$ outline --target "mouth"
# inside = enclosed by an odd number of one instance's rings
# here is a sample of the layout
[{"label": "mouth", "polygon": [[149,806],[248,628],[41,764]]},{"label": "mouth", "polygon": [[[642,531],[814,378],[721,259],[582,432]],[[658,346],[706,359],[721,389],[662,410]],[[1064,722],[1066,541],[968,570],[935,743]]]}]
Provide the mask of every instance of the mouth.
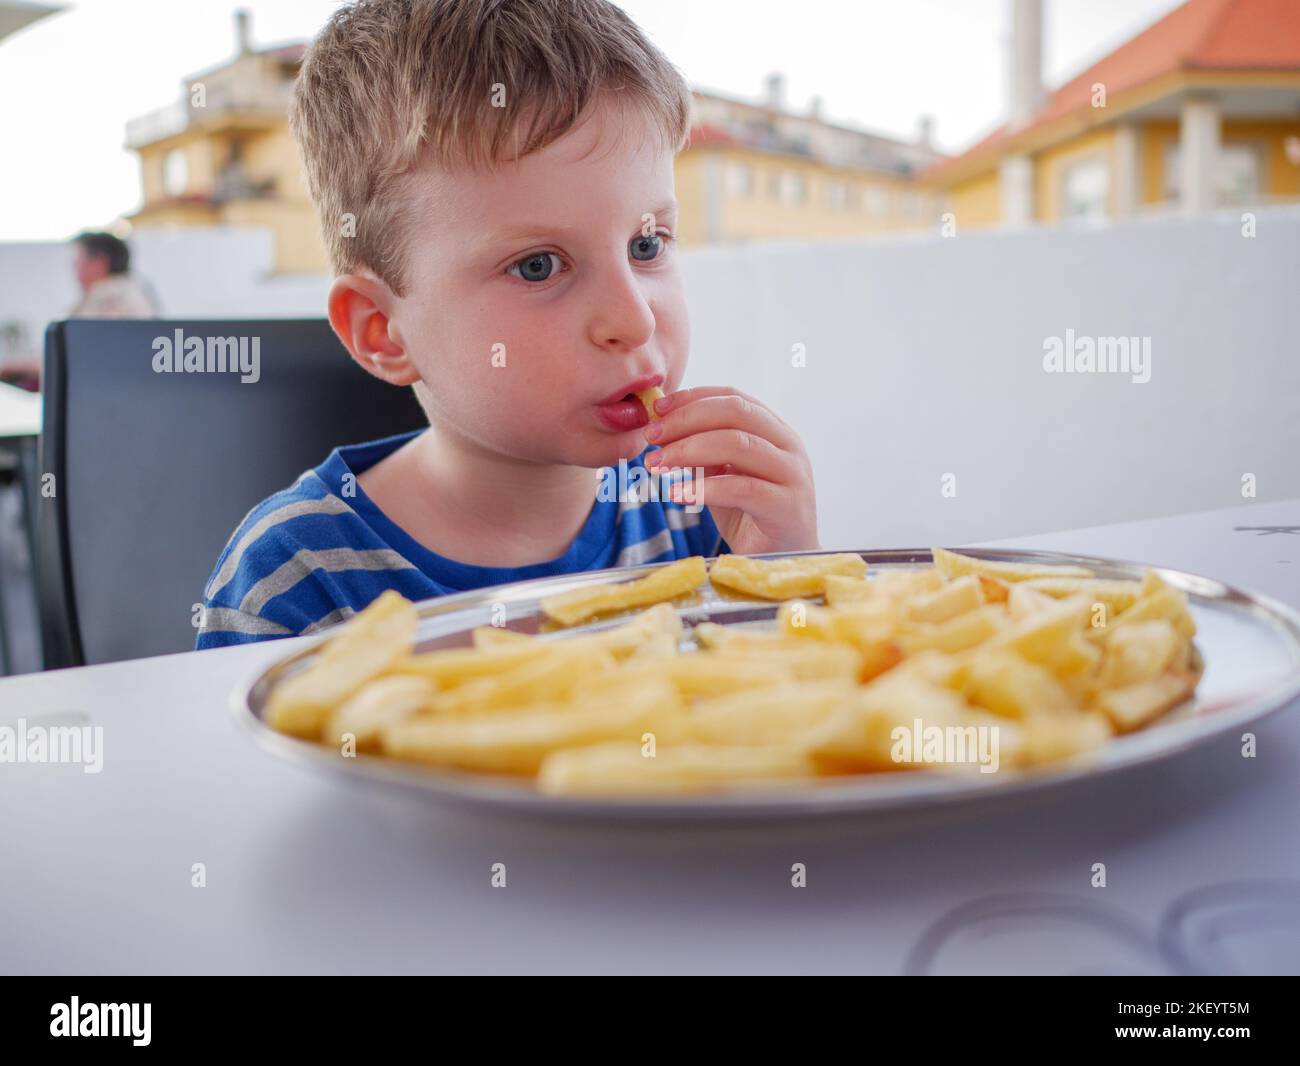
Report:
[{"label": "mouth", "polygon": [[646,390],[660,386],[665,378],[660,374],[642,376],[625,386],[625,391],[608,397],[596,406],[597,416],[606,428],[619,432],[625,432],[642,428],[650,421],[645,405],[637,394]]},{"label": "mouth", "polygon": [[624,401],[636,398],[636,394],[650,388],[661,386],[664,380],[664,374],[648,374],[641,376],[626,384],[620,392],[611,395],[599,402],[600,406]]},{"label": "mouth", "polygon": [[596,407],[597,416],[606,427],[619,433],[642,428],[650,422],[645,407],[635,395],[630,394],[611,402],[602,403]]}]

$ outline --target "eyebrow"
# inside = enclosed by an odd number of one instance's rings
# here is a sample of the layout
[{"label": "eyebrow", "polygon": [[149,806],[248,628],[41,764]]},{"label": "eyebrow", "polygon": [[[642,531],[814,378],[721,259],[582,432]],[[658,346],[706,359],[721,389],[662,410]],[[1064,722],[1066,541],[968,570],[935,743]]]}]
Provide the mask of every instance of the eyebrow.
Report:
[{"label": "eyebrow", "polygon": [[[488,233],[483,241],[484,245],[494,245],[500,243],[549,238],[567,231],[562,227],[545,228],[533,225],[522,225],[520,226],[506,226]],[[647,213],[652,214],[657,220],[676,217],[679,206],[674,199]]]}]

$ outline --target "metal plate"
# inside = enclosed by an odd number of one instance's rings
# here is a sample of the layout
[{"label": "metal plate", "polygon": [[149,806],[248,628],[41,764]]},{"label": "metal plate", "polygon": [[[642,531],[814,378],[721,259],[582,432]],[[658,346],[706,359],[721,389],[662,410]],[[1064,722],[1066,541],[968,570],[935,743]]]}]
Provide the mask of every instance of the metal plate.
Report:
[{"label": "metal plate", "polygon": [[[277,754],[343,779],[403,790],[436,803],[560,818],[594,818],[624,821],[743,820],[890,811],[1034,790],[1161,759],[1241,727],[1285,706],[1300,693],[1300,614],[1279,603],[1187,572],[1155,568],[1163,580],[1187,593],[1206,667],[1195,697],[1144,731],[1115,739],[1094,755],[1034,769],[981,775],[922,770],[825,779],[805,786],[678,796],[597,798],[544,796],[527,783],[494,775],[424,768],[374,756],[341,757],[331,749],[280,734],[264,724],[262,716],[270,688],[312,659],[329,636],[265,669],[232,694],[232,711],[262,746]],[[615,616],[548,636],[537,604],[544,595],[642,574],[653,568],[642,566],[561,576],[492,587],[435,599],[420,605],[416,648],[421,651],[470,645],[472,628],[504,620],[507,628],[551,639],[608,628],[626,619]],[[677,607],[687,629],[700,621],[761,626],[776,616],[777,603],[736,597],[708,588]],[[1046,552],[962,549],[963,554],[990,560],[1085,566],[1104,578],[1141,578],[1145,565]],[[886,569],[927,567],[932,562],[929,550],[859,551],[873,574]],[[784,558],[825,552],[772,553],[758,558]]]}]

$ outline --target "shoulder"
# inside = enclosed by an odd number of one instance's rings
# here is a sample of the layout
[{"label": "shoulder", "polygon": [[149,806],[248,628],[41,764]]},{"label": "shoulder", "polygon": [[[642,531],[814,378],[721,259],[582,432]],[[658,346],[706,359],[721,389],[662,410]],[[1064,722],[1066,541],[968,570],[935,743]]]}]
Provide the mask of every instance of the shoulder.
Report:
[{"label": "shoulder", "polygon": [[247,586],[251,572],[263,572],[284,562],[302,549],[346,538],[349,526],[359,520],[346,501],[328,490],[316,471],[304,472],[293,485],[263,500],[248,512],[233,532],[221,554],[205,588],[207,598],[217,597],[232,584]]},{"label": "shoulder", "polygon": [[151,302],[138,282],[131,275],[114,275],[104,279],[91,288],[81,306],[81,312],[109,317],[124,316],[129,317],[150,315],[153,309]]},{"label": "shoulder", "polygon": [[381,540],[342,497],[330,491],[316,470],[306,472],[290,487],[263,500],[245,516],[227,542],[204,589],[204,613],[198,644],[200,648],[304,633],[342,619],[360,609],[395,571],[414,571],[413,565]]}]

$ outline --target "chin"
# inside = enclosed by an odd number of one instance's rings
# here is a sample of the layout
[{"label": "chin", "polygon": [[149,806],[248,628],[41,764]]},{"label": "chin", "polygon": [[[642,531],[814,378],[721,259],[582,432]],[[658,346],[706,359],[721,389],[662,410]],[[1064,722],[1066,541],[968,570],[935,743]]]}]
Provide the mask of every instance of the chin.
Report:
[{"label": "chin", "polygon": [[599,441],[591,447],[583,449],[584,457],[588,460],[579,464],[594,467],[616,466],[621,459],[630,463],[648,446],[640,430],[632,430],[622,434],[608,434],[603,441]]}]

